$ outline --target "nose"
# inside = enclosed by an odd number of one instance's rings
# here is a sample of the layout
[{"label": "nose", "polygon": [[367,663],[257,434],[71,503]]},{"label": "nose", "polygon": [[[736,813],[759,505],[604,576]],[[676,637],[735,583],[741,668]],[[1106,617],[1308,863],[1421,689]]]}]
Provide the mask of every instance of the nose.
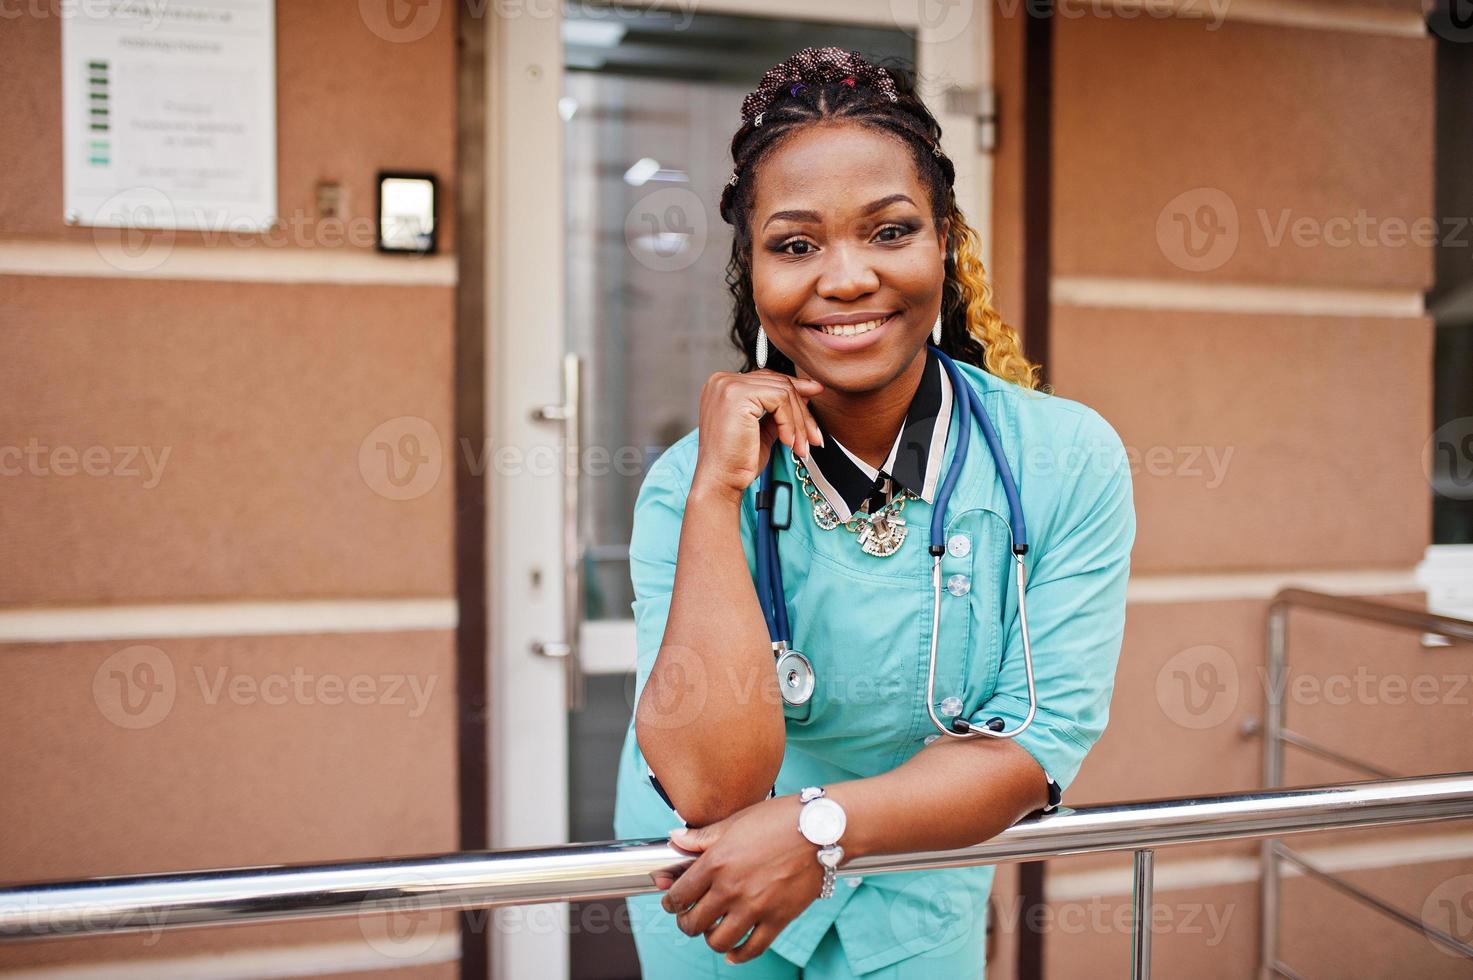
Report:
[{"label": "nose", "polygon": [[816,292],[825,298],[840,301],[852,301],[874,292],[879,288],[879,277],[864,250],[846,243],[830,247],[826,252],[816,285]]}]

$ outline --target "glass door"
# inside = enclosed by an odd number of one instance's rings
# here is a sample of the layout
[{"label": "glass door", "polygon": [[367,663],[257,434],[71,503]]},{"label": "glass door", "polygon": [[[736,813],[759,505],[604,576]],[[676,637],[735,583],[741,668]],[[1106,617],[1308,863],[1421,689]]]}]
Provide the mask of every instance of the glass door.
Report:
[{"label": "glass door", "polygon": [[[947,152],[958,165],[957,192],[982,230],[989,215],[990,157],[978,149],[977,97],[988,71],[989,7],[920,0],[708,0],[699,6],[660,0],[630,8],[579,3],[487,22],[494,116],[486,177],[496,202],[488,229],[494,248],[488,292],[489,427],[499,447],[578,442],[576,473],[494,469],[488,489],[492,621],[491,796],[494,847],[611,839],[617,757],[631,717],[635,647],[627,557],[632,511],[643,476],[661,451],[696,425],[700,389],[711,372],[736,369],[725,275],[731,238],[716,209],[742,98],[769,68],[803,47],[835,45],[920,66],[922,93],[943,123]],[[491,938],[496,976],[636,977],[639,972],[621,900],[497,913]]]}]

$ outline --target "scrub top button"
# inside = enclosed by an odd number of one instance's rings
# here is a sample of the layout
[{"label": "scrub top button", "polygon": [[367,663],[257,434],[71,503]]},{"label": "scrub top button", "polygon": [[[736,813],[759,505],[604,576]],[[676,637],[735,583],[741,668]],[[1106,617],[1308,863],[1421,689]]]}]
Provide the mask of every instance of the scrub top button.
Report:
[{"label": "scrub top button", "polygon": [[970,589],[970,578],[962,574],[954,574],[949,577],[947,581],[947,587],[948,591],[951,595],[960,597],[967,594]]},{"label": "scrub top button", "polygon": [[951,536],[948,541],[947,547],[948,551],[953,557],[960,558],[965,558],[970,552],[970,540],[966,535],[958,533]]},{"label": "scrub top button", "polygon": [[941,702],[940,709],[942,714],[949,716],[956,716],[961,712],[963,704],[960,698],[952,696],[946,698]]}]

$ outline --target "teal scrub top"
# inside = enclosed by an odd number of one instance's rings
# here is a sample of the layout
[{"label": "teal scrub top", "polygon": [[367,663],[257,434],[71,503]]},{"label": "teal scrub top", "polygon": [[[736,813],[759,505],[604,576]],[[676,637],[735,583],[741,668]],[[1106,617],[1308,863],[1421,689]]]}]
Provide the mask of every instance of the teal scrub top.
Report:
[{"label": "teal scrub top", "polygon": [[[1096,411],[1076,401],[1027,390],[960,361],[957,365],[993,419],[1019,491],[1029,534],[1027,606],[1039,708],[1031,727],[1015,739],[1065,791],[1105,727],[1124,627],[1127,578],[1135,529],[1131,474],[1121,438]],[[929,544],[930,504],[915,498],[903,510],[909,533],[899,552],[884,558],[864,554],[850,531],[819,529],[796,479],[787,447],[778,444],[777,479],[793,484],[791,525],[777,534],[794,647],[811,659],[817,679],[813,696],[804,706],[786,706],[786,747],[775,793],[878,775],[902,764],[937,736],[925,705],[932,608]],[[935,704],[960,697],[964,716],[977,723],[1001,716],[1011,730],[1021,722],[1028,705],[1006,496],[980,426],[973,424],[967,458],[948,507]],[[815,900],[777,936],[770,949],[801,967],[833,924],[853,972],[867,973],[956,940],[959,930],[983,928],[993,866],[864,875],[841,880],[832,898]],[[638,655],[635,705],[659,652],[671,600],[682,517],[697,460],[698,428],[667,449],[649,469],[636,501],[630,551]],[[620,839],[664,836],[683,823],[653,787],[631,722],[619,761],[614,828]],[[741,507],[741,530],[750,572],[755,572],[755,480]],[[942,473],[949,472],[959,432],[954,398]]]}]

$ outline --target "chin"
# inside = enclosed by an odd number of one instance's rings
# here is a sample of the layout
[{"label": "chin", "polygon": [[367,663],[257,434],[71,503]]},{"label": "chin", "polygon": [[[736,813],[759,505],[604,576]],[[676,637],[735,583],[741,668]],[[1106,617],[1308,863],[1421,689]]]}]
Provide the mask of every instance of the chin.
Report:
[{"label": "chin", "polygon": [[878,349],[864,356],[852,355],[838,355],[825,351],[816,352],[816,356],[805,359],[806,363],[799,365],[807,375],[816,379],[827,388],[853,394],[871,392],[885,387],[904,371],[924,346],[924,339],[914,345],[906,344],[903,350]]},{"label": "chin", "polygon": [[904,369],[909,360],[898,358],[886,358],[874,357],[861,359],[828,359],[805,368],[806,373],[820,382],[828,389],[840,391],[849,394],[861,394],[881,389],[895,379]]}]

